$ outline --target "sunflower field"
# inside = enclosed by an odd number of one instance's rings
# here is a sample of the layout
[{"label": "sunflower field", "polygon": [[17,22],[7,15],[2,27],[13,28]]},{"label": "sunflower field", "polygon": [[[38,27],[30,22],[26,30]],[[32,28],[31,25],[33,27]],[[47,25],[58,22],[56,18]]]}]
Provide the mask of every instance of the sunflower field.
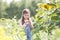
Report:
[{"label": "sunflower field", "polygon": [[60,0],[28,0],[30,1],[26,0],[0,0],[0,40],[27,40],[27,39],[24,29],[20,26],[18,22],[21,17],[22,11],[25,7],[26,8],[30,9],[31,13],[31,17],[33,24],[34,28],[31,30],[32,34],[32,40],[60,40]]}]

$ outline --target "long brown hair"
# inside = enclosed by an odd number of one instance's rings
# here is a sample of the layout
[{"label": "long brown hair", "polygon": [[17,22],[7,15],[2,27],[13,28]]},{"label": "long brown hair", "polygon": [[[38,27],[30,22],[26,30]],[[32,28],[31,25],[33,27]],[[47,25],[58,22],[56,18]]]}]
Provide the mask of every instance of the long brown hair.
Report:
[{"label": "long brown hair", "polygon": [[[24,23],[24,16],[23,15],[28,13],[30,17],[30,10],[28,9],[24,9],[22,12],[21,20],[22,22],[22,26]],[[29,18],[28,19],[29,21]]]}]

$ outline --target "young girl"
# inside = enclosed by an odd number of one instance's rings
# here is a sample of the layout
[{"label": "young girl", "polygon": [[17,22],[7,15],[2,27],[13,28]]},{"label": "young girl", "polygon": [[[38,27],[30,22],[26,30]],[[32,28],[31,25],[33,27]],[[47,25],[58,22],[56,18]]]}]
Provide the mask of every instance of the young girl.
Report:
[{"label": "young girl", "polygon": [[22,26],[25,30],[25,32],[27,36],[27,40],[31,40],[31,29],[33,29],[33,25],[31,20],[30,17],[30,13],[29,9],[25,9],[22,11],[22,15],[20,20],[19,21],[20,26]]}]

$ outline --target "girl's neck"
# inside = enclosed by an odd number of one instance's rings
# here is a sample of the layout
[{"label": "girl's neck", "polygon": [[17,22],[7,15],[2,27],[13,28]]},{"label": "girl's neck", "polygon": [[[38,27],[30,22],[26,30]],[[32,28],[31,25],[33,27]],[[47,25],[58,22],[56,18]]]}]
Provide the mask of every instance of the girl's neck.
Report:
[{"label": "girl's neck", "polygon": [[25,19],[23,20],[27,20],[29,19]]},{"label": "girl's neck", "polygon": [[28,19],[24,19],[25,22],[29,20]]}]

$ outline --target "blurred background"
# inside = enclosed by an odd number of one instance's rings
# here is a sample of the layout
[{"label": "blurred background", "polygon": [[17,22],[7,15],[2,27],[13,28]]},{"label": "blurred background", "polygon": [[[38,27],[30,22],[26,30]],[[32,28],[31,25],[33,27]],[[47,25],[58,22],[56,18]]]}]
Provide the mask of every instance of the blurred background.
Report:
[{"label": "blurred background", "polygon": [[32,40],[60,40],[60,0],[0,0],[0,40],[26,40],[26,36],[23,28],[19,26],[21,25],[18,24],[18,20],[20,19],[22,12],[23,9],[26,8],[30,9],[31,13],[31,18],[33,22],[34,28],[32,31]]}]

